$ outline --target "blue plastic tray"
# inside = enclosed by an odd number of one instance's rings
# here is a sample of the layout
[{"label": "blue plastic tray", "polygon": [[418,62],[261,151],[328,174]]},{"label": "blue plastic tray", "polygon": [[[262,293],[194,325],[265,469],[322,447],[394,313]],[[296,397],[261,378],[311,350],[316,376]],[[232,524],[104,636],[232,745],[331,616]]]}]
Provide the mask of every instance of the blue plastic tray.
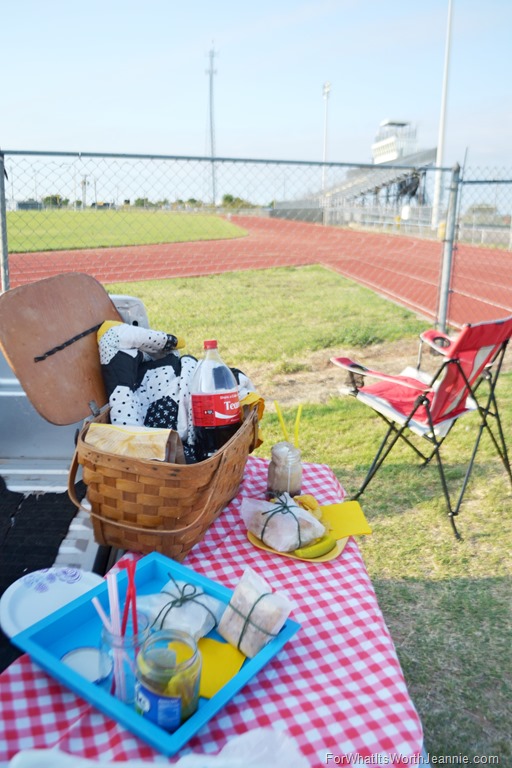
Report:
[{"label": "blue plastic tray", "polygon": [[[108,592],[106,581],[13,637],[12,642],[30,655],[33,660],[53,677],[145,741],[156,750],[168,756],[175,754],[248,682],[277,654],[301,626],[288,618],[278,636],[271,641],[252,659],[246,659],[239,672],[210,699],[200,698],[198,710],[178,729],[171,734],[137,714],[130,706],[122,703],[108,692],[87,680],[60,660],[64,654],[76,648],[98,645],[101,632],[101,622],[90,599],[96,595],[106,610],[108,605]],[[152,553],[138,561],[136,572],[137,593],[141,595],[159,592],[171,576],[198,585],[207,593],[227,604],[233,591],[158,553]],[[120,599],[124,601],[128,581],[126,571],[120,571],[118,578]],[[213,631],[210,636],[218,637]]]}]

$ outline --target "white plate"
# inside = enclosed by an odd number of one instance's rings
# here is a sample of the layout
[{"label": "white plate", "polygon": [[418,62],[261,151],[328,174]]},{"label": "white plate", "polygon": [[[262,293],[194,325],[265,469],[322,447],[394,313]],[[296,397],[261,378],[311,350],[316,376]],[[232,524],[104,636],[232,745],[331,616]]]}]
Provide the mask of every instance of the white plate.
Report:
[{"label": "white plate", "polygon": [[9,586],[0,599],[0,625],[6,636],[11,637],[70,602],[94,587],[103,582],[103,578],[95,573],[71,567],[53,567],[46,569],[38,570],[25,575]]}]

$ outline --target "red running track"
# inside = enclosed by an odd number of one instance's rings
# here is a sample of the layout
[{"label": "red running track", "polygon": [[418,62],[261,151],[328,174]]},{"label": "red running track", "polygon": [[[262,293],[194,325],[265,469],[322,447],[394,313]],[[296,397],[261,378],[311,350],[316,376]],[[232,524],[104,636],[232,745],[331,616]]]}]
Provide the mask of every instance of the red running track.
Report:
[{"label": "red running track", "polygon": [[[442,242],[389,234],[376,234],[309,223],[257,217],[233,217],[233,221],[247,231],[247,236],[237,239],[22,254],[14,254],[9,257],[10,284],[13,288],[24,283],[70,271],[85,272],[105,283],[197,276],[232,271],[315,264],[321,264],[430,319],[436,318],[443,246]],[[452,274],[452,291],[449,308],[449,321],[455,325],[500,317],[512,313],[512,283],[509,266],[510,252],[465,245],[458,248]]]}]

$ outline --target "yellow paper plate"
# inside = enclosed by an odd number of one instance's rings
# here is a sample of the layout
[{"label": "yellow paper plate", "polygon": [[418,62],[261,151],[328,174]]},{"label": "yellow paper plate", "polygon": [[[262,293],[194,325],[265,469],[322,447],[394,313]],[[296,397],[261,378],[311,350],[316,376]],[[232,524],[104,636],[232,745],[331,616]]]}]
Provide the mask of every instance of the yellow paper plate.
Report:
[{"label": "yellow paper plate", "polygon": [[257,548],[283,556],[308,562],[327,562],[336,558],[342,553],[350,536],[371,534],[371,529],[358,502],[354,501],[345,501],[339,503],[321,506],[322,520],[330,533],[336,540],[336,545],[330,552],[316,558],[303,558],[291,553],[277,551],[266,545],[249,531],[247,534],[249,541]]},{"label": "yellow paper plate", "polygon": [[336,540],[336,544],[330,552],[315,558],[306,558],[300,557],[290,552],[280,552],[266,545],[250,532],[247,532],[248,539],[255,547],[268,552],[293,559],[301,560],[305,562],[327,562],[336,559],[343,552],[349,537]]}]

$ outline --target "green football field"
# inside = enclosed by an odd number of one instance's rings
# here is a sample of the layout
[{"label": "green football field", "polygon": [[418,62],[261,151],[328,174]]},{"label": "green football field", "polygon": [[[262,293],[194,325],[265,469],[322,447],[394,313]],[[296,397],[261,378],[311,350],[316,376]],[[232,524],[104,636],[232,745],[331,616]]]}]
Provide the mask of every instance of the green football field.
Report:
[{"label": "green football field", "polygon": [[124,208],[109,210],[92,209],[82,210],[51,209],[7,212],[8,249],[9,253],[138,245],[173,242],[226,239],[244,236],[246,232],[221,216],[208,213]]}]

